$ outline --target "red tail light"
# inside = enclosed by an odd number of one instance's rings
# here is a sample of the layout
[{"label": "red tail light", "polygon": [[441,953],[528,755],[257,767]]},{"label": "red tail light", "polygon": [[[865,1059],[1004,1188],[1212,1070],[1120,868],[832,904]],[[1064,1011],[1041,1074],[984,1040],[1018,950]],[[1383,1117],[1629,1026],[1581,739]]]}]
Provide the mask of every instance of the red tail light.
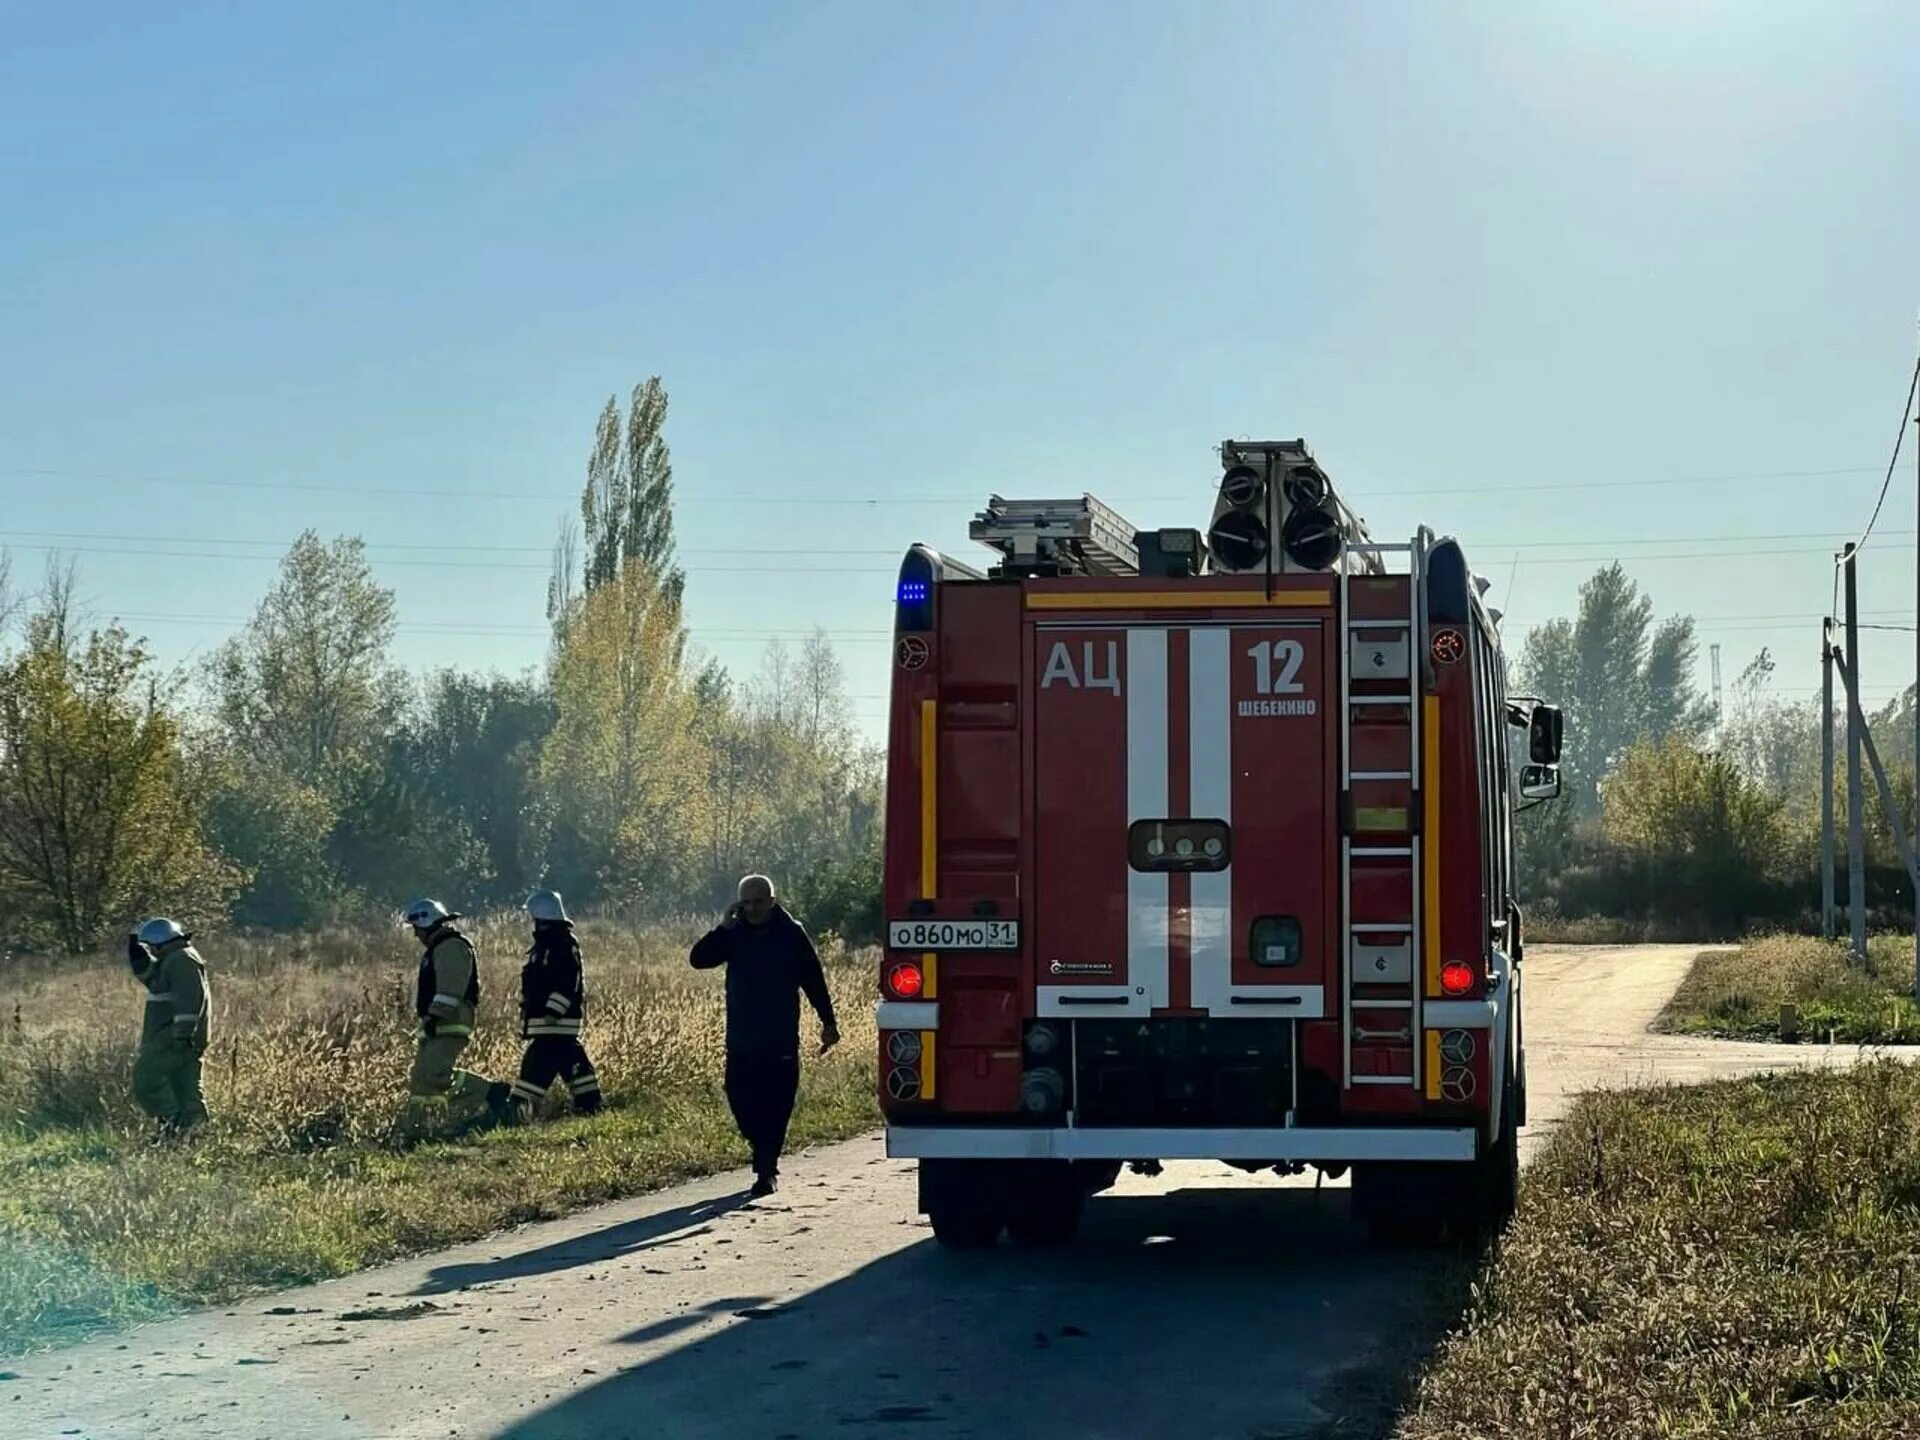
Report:
[{"label": "red tail light", "polygon": [[924,975],[920,964],[912,961],[902,961],[891,966],[886,973],[886,989],[896,999],[913,999],[921,994],[924,986]]},{"label": "red tail light", "polygon": [[1443,964],[1440,974],[1442,990],[1449,995],[1461,995],[1470,990],[1474,982],[1474,973],[1472,967],[1464,961],[1454,960]]}]

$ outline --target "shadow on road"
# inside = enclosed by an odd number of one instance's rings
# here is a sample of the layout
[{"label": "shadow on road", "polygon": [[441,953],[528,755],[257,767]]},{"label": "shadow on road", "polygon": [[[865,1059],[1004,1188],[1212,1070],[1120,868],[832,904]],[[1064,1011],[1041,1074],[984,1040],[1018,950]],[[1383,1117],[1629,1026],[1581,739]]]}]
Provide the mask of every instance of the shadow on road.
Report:
[{"label": "shadow on road", "polygon": [[704,1235],[706,1224],[749,1203],[744,1192],[679,1207],[493,1261],[435,1267],[413,1294],[418,1295],[444,1294],[466,1287],[545,1274],[609,1261]]},{"label": "shadow on road", "polygon": [[1079,1244],[1057,1252],[950,1253],[925,1238],[786,1303],[714,1306],[676,1330],[704,1326],[702,1337],[659,1354],[660,1326],[624,1338],[656,1352],[501,1433],[510,1439],[809,1440],[817,1436],[995,1437],[1316,1440],[1385,1434],[1413,1373],[1463,1307],[1473,1262],[1461,1253],[1377,1250],[1348,1218],[1346,1191],[1277,1187],[1179,1190],[1170,1195],[1103,1197],[1094,1201]]}]

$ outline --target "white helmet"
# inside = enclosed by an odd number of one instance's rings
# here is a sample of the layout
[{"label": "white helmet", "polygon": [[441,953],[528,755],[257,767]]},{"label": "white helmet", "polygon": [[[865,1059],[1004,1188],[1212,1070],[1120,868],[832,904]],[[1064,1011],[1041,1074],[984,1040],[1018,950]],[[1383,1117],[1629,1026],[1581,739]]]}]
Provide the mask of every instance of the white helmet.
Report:
[{"label": "white helmet", "polygon": [[439,901],[429,898],[422,898],[409,903],[402,912],[404,921],[418,932],[426,932],[456,917]]},{"label": "white helmet", "polygon": [[571,923],[560,892],[553,890],[538,890],[530,894],[525,903],[525,910],[531,918],[538,921]]},{"label": "white helmet", "polygon": [[190,938],[185,930],[174,920],[162,917],[146,919],[137,929],[136,938],[147,947],[157,949],[173,943],[185,941]]}]

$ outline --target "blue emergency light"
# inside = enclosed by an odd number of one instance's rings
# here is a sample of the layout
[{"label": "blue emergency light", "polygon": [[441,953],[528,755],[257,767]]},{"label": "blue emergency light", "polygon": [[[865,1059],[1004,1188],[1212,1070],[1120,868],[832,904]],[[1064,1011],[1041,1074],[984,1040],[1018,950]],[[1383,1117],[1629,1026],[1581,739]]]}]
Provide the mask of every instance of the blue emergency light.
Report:
[{"label": "blue emergency light", "polygon": [[914,546],[905,556],[899,573],[896,594],[896,633],[931,631],[934,627],[934,590],[938,563],[934,554],[924,546]]}]

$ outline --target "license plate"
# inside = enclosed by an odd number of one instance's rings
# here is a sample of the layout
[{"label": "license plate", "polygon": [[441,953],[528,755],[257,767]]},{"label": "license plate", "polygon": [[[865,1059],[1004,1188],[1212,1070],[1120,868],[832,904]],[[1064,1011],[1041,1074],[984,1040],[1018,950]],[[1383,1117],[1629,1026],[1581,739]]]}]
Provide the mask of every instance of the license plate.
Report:
[{"label": "license plate", "polygon": [[1019,947],[1019,923],[1012,920],[911,920],[889,922],[889,946],[894,949],[927,951],[946,950],[1011,950]]}]

